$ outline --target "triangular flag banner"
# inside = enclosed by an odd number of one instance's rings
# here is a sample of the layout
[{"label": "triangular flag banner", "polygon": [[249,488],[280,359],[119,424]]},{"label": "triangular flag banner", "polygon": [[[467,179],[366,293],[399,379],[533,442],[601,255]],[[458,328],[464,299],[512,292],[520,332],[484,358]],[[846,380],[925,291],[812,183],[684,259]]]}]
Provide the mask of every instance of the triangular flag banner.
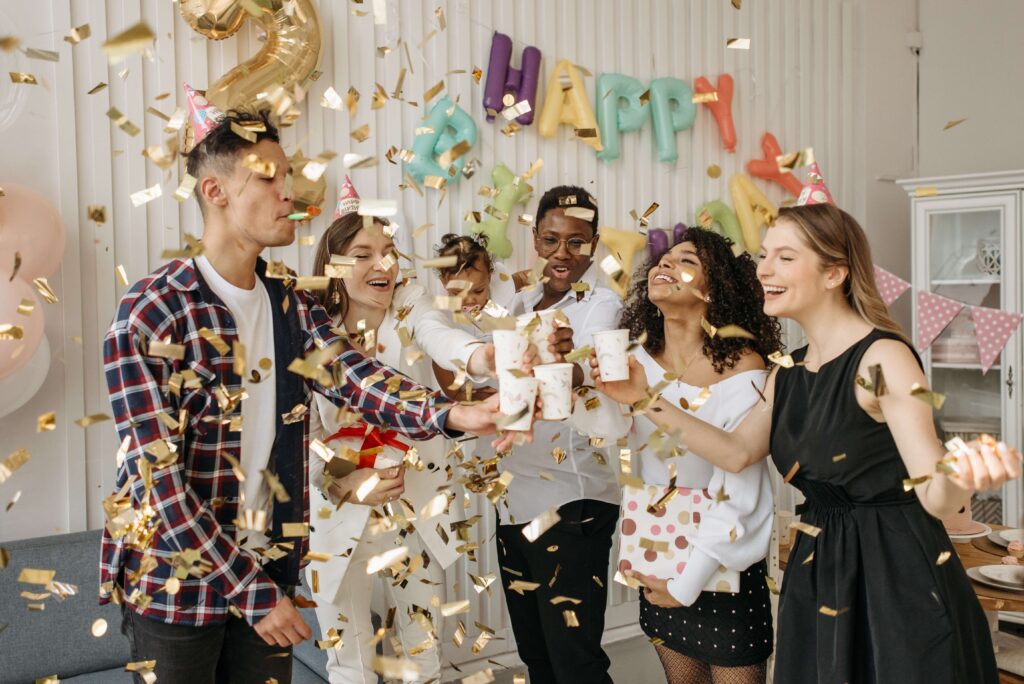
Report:
[{"label": "triangular flag banner", "polygon": [[358,211],[360,202],[360,198],[353,185],[349,177],[345,174],[339,193],[335,212],[332,220],[336,220],[346,214]]},{"label": "triangular flag banner", "polygon": [[961,302],[924,291],[917,291],[917,317],[918,337],[917,346],[919,351],[925,351],[937,337],[957,315],[965,305]]},{"label": "triangular flag banner", "polygon": [[975,327],[983,373],[987,372],[999,356],[1010,336],[1014,333],[1021,321],[1022,317],[1020,313],[1010,312],[978,306],[972,306],[970,312],[971,318]]},{"label": "triangular flag banner", "polygon": [[187,84],[183,83],[186,96],[188,113],[195,137],[195,144],[198,145],[210,131],[217,127],[224,119],[225,115],[218,108],[207,101],[205,97]]},{"label": "triangular flag banner", "polygon": [[887,307],[897,300],[912,284],[887,271],[875,265],[874,270],[875,278],[878,291],[884,302]]},{"label": "triangular flag banner", "polygon": [[829,203],[834,205],[835,203],[826,185],[822,176],[817,162],[813,162],[808,166],[807,175],[807,180],[796,202],[797,206],[820,204]]}]

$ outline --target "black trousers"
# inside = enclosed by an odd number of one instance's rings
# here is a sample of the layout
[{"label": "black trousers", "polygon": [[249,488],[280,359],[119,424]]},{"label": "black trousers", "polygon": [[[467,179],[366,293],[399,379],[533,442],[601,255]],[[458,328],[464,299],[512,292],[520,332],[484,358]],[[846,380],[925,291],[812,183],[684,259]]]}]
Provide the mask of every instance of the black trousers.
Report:
[{"label": "black trousers", "polygon": [[[198,627],[163,623],[141,616],[128,606],[122,606],[122,631],[129,641],[133,661],[156,660],[155,673],[160,684],[265,684],[271,676],[280,684],[290,684],[292,675],[292,648],[268,645],[244,619],[230,616],[226,623]],[[136,684],[143,684],[143,679],[136,674]]]},{"label": "black trousers", "polygon": [[[601,647],[607,592],[609,554],[618,518],[618,506],[596,500],[577,500],[559,508],[561,520],[532,543],[522,535],[523,525],[500,525],[498,529],[498,554],[506,600],[520,657],[527,666],[531,684],[594,684],[612,682],[608,672],[610,660]],[[509,585],[516,580],[539,583],[538,589],[520,592],[509,590]],[[579,627],[567,626],[566,610],[574,611]],[[553,605],[551,600],[560,596],[581,601],[561,601]]]}]

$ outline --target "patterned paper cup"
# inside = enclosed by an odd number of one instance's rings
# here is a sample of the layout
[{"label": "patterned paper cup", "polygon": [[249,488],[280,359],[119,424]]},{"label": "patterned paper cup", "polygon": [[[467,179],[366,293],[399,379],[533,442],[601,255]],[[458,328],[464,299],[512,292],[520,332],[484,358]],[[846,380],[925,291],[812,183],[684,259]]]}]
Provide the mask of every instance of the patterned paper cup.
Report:
[{"label": "patterned paper cup", "polygon": [[555,363],[536,366],[533,370],[535,376],[539,382],[539,391],[542,402],[542,419],[558,421],[567,419],[571,415],[572,407],[571,397],[572,391],[572,379],[574,364],[566,363]]},{"label": "patterned paper cup", "polygon": [[502,413],[510,417],[521,415],[518,419],[504,425],[503,430],[526,431],[530,429],[532,424],[535,402],[538,394],[539,382],[537,378],[531,376],[517,377],[511,373],[501,372],[499,376],[499,407]]},{"label": "patterned paper cup", "polygon": [[626,380],[629,376],[627,350],[629,339],[629,329],[618,329],[593,333],[595,351],[597,357],[601,380],[606,382],[613,381]]},{"label": "patterned paper cup", "polygon": [[529,340],[537,347],[539,359],[543,365],[558,362],[557,356],[548,349],[549,343],[547,338],[555,332],[555,319],[559,309],[549,309],[538,312],[531,312],[517,317],[516,326],[517,331],[524,331],[533,321],[537,321],[529,334]]},{"label": "patterned paper cup", "polygon": [[529,343],[526,337],[518,331],[512,330],[494,330],[493,335],[493,342],[495,346],[495,359],[496,371],[501,372],[516,369],[522,369],[524,364],[523,359],[526,353]]}]

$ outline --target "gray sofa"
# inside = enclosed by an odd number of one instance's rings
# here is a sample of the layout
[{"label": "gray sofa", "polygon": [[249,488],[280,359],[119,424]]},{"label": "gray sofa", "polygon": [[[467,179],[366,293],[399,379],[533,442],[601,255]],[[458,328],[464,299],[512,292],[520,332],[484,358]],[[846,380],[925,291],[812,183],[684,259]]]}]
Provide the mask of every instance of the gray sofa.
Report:
[{"label": "gray sofa", "polygon": [[[9,566],[0,571],[0,682],[7,684],[33,683],[37,678],[55,674],[64,682],[78,684],[131,683],[131,674],[124,672],[124,665],[131,660],[127,639],[120,632],[120,607],[111,605],[100,606],[97,602],[100,530],[52,536],[2,543],[10,555]],[[41,592],[41,587],[17,582],[21,568],[49,569],[56,571],[55,580],[78,586],[79,593],[62,602],[51,596],[44,601],[46,609],[39,611],[29,610],[21,591]],[[310,639],[295,648],[293,660],[293,683],[298,684],[319,684],[326,681],[326,656]],[[92,637],[91,626],[97,618],[104,618],[109,625],[106,634],[99,638]],[[313,609],[303,609],[302,614],[318,639],[320,634]]]}]

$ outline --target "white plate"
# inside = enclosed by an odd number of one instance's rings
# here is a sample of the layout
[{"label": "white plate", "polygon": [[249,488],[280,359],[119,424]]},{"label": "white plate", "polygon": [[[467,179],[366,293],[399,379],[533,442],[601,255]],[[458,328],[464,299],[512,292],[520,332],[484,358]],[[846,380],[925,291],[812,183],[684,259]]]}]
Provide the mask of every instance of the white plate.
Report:
[{"label": "white plate", "polygon": [[963,535],[954,535],[950,534],[949,536],[951,540],[957,543],[961,543],[966,542],[972,539],[987,536],[992,533],[991,527],[982,523],[982,529],[975,533]]},{"label": "white plate", "polygon": [[996,545],[1005,548],[1007,547],[1008,543],[1006,540],[1001,537],[999,532],[994,531],[988,535],[987,539]]},{"label": "white plate", "polygon": [[1002,530],[997,533],[1002,540],[1001,546],[1007,546],[1009,542],[1016,541],[1024,543],[1024,529],[1009,529],[1005,530]]},{"label": "white plate", "polygon": [[982,575],[994,581],[1024,589],[1024,566],[1016,565],[1007,565],[1001,564],[997,565],[980,566],[979,570]]},{"label": "white plate", "polygon": [[985,585],[1006,591],[1016,592],[1020,592],[1024,593],[1024,588],[1017,587],[992,580],[981,574],[979,566],[966,569],[966,574],[973,580]]}]

